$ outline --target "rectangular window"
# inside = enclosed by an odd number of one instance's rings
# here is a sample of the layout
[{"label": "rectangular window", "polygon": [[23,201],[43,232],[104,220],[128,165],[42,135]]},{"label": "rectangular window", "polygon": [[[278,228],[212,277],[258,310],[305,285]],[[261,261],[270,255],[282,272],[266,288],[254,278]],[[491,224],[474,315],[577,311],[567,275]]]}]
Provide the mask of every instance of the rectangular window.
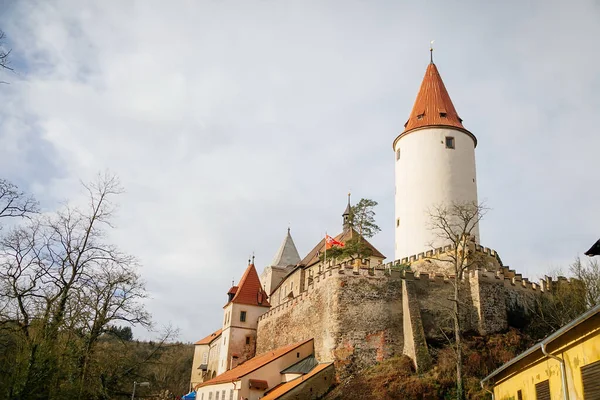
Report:
[{"label": "rectangular window", "polygon": [[586,365],[581,367],[581,374],[583,385],[583,394],[584,399],[596,399],[600,398],[600,360],[591,364]]},{"label": "rectangular window", "polygon": [[208,396],[208,400],[212,400],[212,392],[209,392]]},{"label": "rectangular window", "polygon": [[219,391],[216,391],[215,394],[215,400],[219,400]]},{"label": "rectangular window", "polygon": [[204,393],[202,393],[201,396],[201,400],[204,400]]},{"label": "rectangular window", "polygon": [[222,390],[222,397],[221,395],[222,399],[223,400],[225,400],[225,396],[226,392],[225,390]]},{"label": "rectangular window", "polygon": [[522,392],[523,391],[519,390],[517,392],[517,400],[523,400]]},{"label": "rectangular window", "polygon": [[535,385],[536,397],[537,400],[551,400],[549,382],[549,380],[545,380]]},{"label": "rectangular window", "polygon": [[246,345],[249,345],[250,343],[250,338],[248,335],[246,338]]},{"label": "rectangular window", "polygon": [[240,314],[240,320],[241,322],[245,322],[246,320],[246,311],[241,311]]},{"label": "rectangular window", "polygon": [[455,148],[455,144],[454,137],[446,137],[445,140],[445,144],[446,148],[450,149],[454,149]]},{"label": "rectangular window", "polygon": [[208,353],[206,352],[204,353],[203,354],[203,362],[201,363],[206,364],[207,364],[208,358]]},{"label": "rectangular window", "polygon": [[233,391],[234,393],[233,389],[230,389],[230,393],[229,400],[233,400],[233,395],[234,395]]}]

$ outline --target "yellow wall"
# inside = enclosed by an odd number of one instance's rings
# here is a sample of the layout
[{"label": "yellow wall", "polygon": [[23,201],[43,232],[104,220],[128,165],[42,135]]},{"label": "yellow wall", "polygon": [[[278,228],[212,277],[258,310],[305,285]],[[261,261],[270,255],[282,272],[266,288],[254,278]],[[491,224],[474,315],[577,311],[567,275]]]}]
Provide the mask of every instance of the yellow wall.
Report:
[{"label": "yellow wall", "polygon": [[[521,389],[524,400],[536,400],[535,385],[536,384],[549,378],[551,399],[562,399],[562,388],[560,365],[558,361],[544,357],[540,351],[540,358],[529,366],[522,366],[523,370],[501,382],[497,383],[494,389],[495,399],[500,400],[517,399],[517,391]],[[565,359],[570,400],[584,400],[581,376],[581,367],[600,360],[600,326],[595,331],[590,333],[586,338],[572,343],[563,343],[562,347],[550,353]],[[560,338],[555,339],[558,343]]]}]

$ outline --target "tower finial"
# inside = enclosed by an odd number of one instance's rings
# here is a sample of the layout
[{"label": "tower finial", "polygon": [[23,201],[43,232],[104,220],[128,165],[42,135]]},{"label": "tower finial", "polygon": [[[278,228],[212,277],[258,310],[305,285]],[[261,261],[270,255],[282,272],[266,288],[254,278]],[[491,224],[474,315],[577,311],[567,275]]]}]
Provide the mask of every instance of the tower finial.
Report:
[{"label": "tower finial", "polygon": [[252,253],[252,265],[254,265],[255,258],[254,251]]},{"label": "tower finial", "polygon": [[430,43],[430,63],[434,64],[433,63],[433,44],[435,40],[431,40]]}]

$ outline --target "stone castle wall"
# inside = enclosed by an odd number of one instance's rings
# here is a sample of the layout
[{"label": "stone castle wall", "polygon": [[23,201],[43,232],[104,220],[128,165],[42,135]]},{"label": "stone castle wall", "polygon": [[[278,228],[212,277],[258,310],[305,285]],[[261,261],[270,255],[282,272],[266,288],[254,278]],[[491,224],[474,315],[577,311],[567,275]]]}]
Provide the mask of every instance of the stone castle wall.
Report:
[{"label": "stone castle wall", "polygon": [[308,338],[315,338],[315,355],[320,362],[334,361],[338,377],[344,377],[358,369],[375,363],[391,356],[402,354],[403,344],[401,281],[399,273],[391,273],[383,268],[361,269],[338,266],[315,276],[312,282],[301,295],[270,310],[259,319],[258,328],[257,354]]},{"label": "stone castle wall", "polygon": [[[426,344],[427,340],[445,340],[444,332],[452,331],[452,299],[454,295],[453,277],[425,272],[399,271],[400,261],[367,268],[338,265],[316,275],[299,295],[271,309],[259,318],[257,337],[257,354],[309,338],[315,338],[315,356],[322,362],[334,361],[338,377],[348,376],[356,370],[395,355],[407,354],[414,360],[418,369],[427,369],[431,363]],[[498,255],[492,250],[478,246],[475,250],[486,256],[481,265],[491,267],[467,271],[460,284],[461,321],[464,330],[487,334],[505,330],[509,323],[509,315],[514,309],[528,310],[536,295],[549,294],[551,288],[559,283],[547,278],[536,285],[509,268],[501,265]],[[425,261],[424,254],[413,258],[418,261]]]}]

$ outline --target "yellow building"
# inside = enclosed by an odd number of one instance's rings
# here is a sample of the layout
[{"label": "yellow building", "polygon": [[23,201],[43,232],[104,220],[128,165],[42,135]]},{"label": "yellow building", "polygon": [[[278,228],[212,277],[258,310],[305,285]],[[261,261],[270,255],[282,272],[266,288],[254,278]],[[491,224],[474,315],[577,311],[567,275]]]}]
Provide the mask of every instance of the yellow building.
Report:
[{"label": "yellow building", "polygon": [[549,400],[553,399],[570,400],[600,400],[600,305],[580,316],[528,350],[503,365],[481,381],[482,387],[493,393],[493,400]]}]

